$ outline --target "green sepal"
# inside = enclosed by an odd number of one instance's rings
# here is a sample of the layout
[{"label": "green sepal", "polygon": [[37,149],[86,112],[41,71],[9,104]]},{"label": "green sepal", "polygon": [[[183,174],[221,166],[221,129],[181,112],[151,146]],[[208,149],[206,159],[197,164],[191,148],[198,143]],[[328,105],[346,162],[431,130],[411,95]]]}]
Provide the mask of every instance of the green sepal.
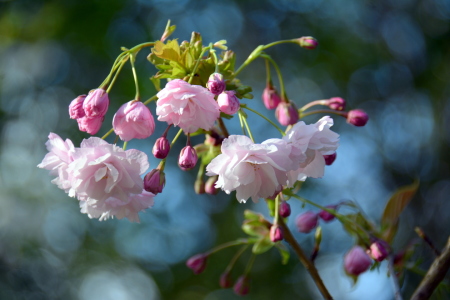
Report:
[{"label": "green sepal", "polygon": [[273,199],[265,199],[266,201],[270,216],[273,217],[275,216],[275,200]]},{"label": "green sepal", "polygon": [[288,262],[290,257],[290,253],[288,248],[282,243],[276,243],[275,246],[278,249],[281,256],[283,266],[284,264],[285,266]]},{"label": "green sepal", "polygon": [[270,239],[266,237],[264,237],[254,244],[252,248],[252,252],[255,254],[261,254],[271,249],[274,245]]},{"label": "green sepal", "polygon": [[234,116],[226,114],[222,112],[220,112],[220,117],[223,118],[228,119],[232,119]]},{"label": "green sepal", "polygon": [[160,79],[159,78],[155,78],[153,75],[150,79],[150,80],[153,84],[156,90],[156,91],[160,91],[161,89],[160,83]]}]

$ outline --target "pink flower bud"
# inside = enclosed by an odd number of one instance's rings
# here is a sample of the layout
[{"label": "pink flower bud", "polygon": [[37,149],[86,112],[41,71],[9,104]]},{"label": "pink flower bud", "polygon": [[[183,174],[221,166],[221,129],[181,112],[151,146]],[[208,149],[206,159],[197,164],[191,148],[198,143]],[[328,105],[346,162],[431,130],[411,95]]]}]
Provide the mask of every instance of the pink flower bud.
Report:
[{"label": "pink flower bud", "polygon": [[291,213],[291,209],[289,204],[285,201],[283,201],[280,203],[279,210],[279,215],[284,218],[285,218],[289,217]]},{"label": "pink flower bud", "polygon": [[86,116],[77,119],[78,124],[80,132],[81,131],[86,132],[92,135],[96,134],[100,129],[103,121],[105,117],[98,117],[90,118]]},{"label": "pink flower bud", "polygon": [[223,77],[223,75],[219,73],[215,73],[211,74],[206,85],[208,89],[212,94],[217,95],[221,94],[225,89],[226,86]]},{"label": "pink flower bud", "polygon": [[71,102],[69,106],[69,115],[71,119],[77,119],[81,118],[85,116],[85,113],[83,108],[83,104],[86,97],[86,95],[80,95]]},{"label": "pink flower bud", "polygon": [[370,256],[375,260],[379,262],[383,261],[389,254],[389,245],[385,242],[381,240],[377,240],[370,245]]},{"label": "pink flower bud", "polygon": [[302,37],[298,39],[299,45],[304,48],[307,49],[311,50],[315,49],[318,45],[318,41],[315,38],[308,36],[304,37]]},{"label": "pink flower bud", "polygon": [[276,89],[271,84],[267,84],[265,89],[264,89],[262,97],[265,107],[270,110],[277,108],[277,107],[281,101],[281,98],[278,93]]},{"label": "pink flower bud", "polygon": [[220,111],[227,114],[232,115],[239,111],[240,105],[239,99],[235,96],[235,92],[233,91],[225,91],[219,95],[217,99],[217,102],[219,106]]},{"label": "pink flower bud", "polygon": [[198,159],[197,154],[195,150],[192,146],[188,145],[183,148],[180,153],[178,163],[180,168],[184,171],[190,170],[194,168],[196,164]]},{"label": "pink flower bud", "polygon": [[323,155],[325,160],[325,164],[328,165],[332,165],[335,160],[337,155],[336,152],[330,155]]},{"label": "pink flower bud", "polygon": [[218,178],[218,176],[212,176],[210,177],[209,177],[205,184],[205,192],[208,194],[212,195],[216,195],[219,191],[221,189],[219,189],[215,187],[215,183],[217,182]]},{"label": "pink flower bud", "polygon": [[367,113],[360,109],[356,109],[354,110],[350,110],[347,114],[347,123],[360,127],[365,126],[369,119],[369,117],[367,114]]},{"label": "pink flower bud", "polygon": [[198,254],[193,256],[187,260],[186,265],[187,267],[193,270],[194,274],[199,274],[203,272],[206,267],[206,264],[208,256],[205,254]]},{"label": "pink flower bud", "polygon": [[[335,215],[332,214],[324,210],[323,210],[318,213],[318,214],[321,219],[326,222],[329,222],[335,219]],[[340,206],[336,205],[329,205],[324,207],[335,210]]]},{"label": "pink flower bud", "polygon": [[144,189],[147,191],[152,193],[156,195],[156,194],[161,193],[165,185],[165,175],[164,171],[159,170],[161,169],[156,168],[147,173],[144,178]]},{"label": "pink flower bud", "polygon": [[272,225],[270,229],[270,237],[271,241],[275,243],[276,242],[283,240],[283,233],[282,228],[278,225]]},{"label": "pink flower bud", "polygon": [[305,233],[309,233],[310,232],[317,226],[318,222],[318,215],[311,211],[309,211],[297,216],[295,222],[299,232]]},{"label": "pink flower bud", "polygon": [[359,246],[355,246],[345,255],[344,262],[344,267],[346,272],[350,275],[358,276],[360,274],[366,271],[371,266],[372,262],[371,258],[367,255],[363,248]]},{"label": "pink flower bud", "polygon": [[99,88],[92,91],[90,91],[83,104],[83,108],[85,113],[87,117],[104,117],[108,109],[109,104],[109,100],[108,95],[105,90]]},{"label": "pink flower bud", "polygon": [[163,136],[159,138],[156,141],[152,150],[153,155],[157,158],[159,159],[163,159],[166,158],[169,153],[170,149],[170,143],[166,137]]},{"label": "pink flower bud", "polygon": [[292,102],[280,102],[276,109],[275,114],[276,117],[280,124],[284,126],[292,125],[298,122],[299,116],[297,109],[294,103]]},{"label": "pink flower bud", "polygon": [[235,284],[233,289],[236,295],[243,296],[249,293],[250,286],[250,282],[249,278],[245,275],[241,275],[243,276],[240,276]]},{"label": "pink flower bud", "polygon": [[326,104],[331,109],[340,111],[344,110],[346,105],[346,101],[342,98],[338,97],[333,97],[328,100]]},{"label": "pink flower bud", "polygon": [[232,282],[231,277],[229,272],[225,272],[221,274],[220,278],[219,283],[222,288],[230,288],[232,286]]},{"label": "pink flower bud", "polygon": [[114,132],[124,141],[129,141],[134,138],[139,139],[144,139],[150,136],[154,132],[155,126],[154,119],[148,107],[141,102],[136,100],[132,100],[122,105],[119,109],[114,116],[113,120],[113,124]]}]

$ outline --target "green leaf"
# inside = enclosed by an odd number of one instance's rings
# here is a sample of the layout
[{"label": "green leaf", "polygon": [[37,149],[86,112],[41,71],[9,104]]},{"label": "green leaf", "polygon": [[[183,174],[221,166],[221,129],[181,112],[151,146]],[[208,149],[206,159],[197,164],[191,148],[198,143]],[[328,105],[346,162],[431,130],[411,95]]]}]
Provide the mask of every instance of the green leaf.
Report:
[{"label": "green leaf", "polygon": [[150,79],[153,84],[155,87],[156,91],[160,91],[161,89],[160,84],[160,80],[159,78],[155,78],[153,75]]},{"label": "green leaf", "polygon": [[255,254],[261,254],[271,249],[274,245],[269,238],[261,238],[259,241],[254,244],[252,248],[252,252]]},{"label": "green leaf", "polygon": [[282,259],[282,264],[285,265],[288,263],[290,257],[290,253],[288,248],[282,243],[276,243],[275,246],[279,251],[281,255]]},{"label": "green leaf", "polygon": [[177,40],[170,40],[172,41],[168,41],[165,45],[164,43],[160,41],[156,41],[154,46],[152,49],[152,53],[156,55],[156,56],[160,58],[178,62],[180,59],[180,49]]},{"label": "green leaf", "polygon": [[387,203],[382,216],[381,223],[381,227],[383,231],[383,238],[386,242],[390,243],[394,237],[396,233],[398,226],[399,219],[400,215],[411,200],[417,191],[419,186],[419,181],[417,178],[411,185],[405,186],[398,189],[391,197]]},{"label": "green leaf", "polygon": [[263,223],[259,220],[251,220],[247,221],[244,221],[243,225],[242,226],[242,230],[247,234],[253,236],[259,236],[264,237],[269,235],[269,230],[268,225]]},{"label": "green leaf", "polygon": [[248,209],[247,208],[244,212],[244,218],[247,220],[260,220],[262,216],[261,214],[255,212]]}]

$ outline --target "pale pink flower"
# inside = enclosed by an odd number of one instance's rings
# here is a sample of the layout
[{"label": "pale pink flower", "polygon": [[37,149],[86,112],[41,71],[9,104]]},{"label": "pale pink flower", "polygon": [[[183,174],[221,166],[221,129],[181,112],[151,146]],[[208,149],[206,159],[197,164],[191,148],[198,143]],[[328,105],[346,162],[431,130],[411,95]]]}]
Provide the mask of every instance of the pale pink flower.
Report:
[{"label": "pale pink flower", "polygon": [[102,125],[104,118],[105,117],[94,117],[90,118],[90,117],[85,116],[77,119],[79,130],[87,133],[93,135],[97,133],[100,129]]},{"label": "pale pink flower", "polygon": [[108,93],[103,89],[99,88],[89,92],[88,96],[85,99],[83,103],[83,108],[85,113],[87,117],[91,118],[96,117],[104,117],[108,109],[109,105],[109,100]]},{"label": "pale pink flower", "polygon": [[214,95],[207,89],[201,86],[196,85],[192,85],[180,79],[175,79],[168,82],[164,88],[157,95],[158,98],[156,112],[159,121],[164,121],[169,124],[173,124],[180,127],[186,133],[192,133],[196,131],[200,128],[209,130],[220,115],[219,107],[217,103],[214,99]]},{"label": "pale pink flower", "polygon": [[134,138],[139,139],[144,139],[148,137],[153,133],[155,128],[155,124],[154,119],[149,109],[143,103],[139,101],[134,100],[126,103],[121,106],[114,116],[113,120],[113,124],[114,132],[124,141],[129,141]]},{"label": "pale pink flower", "polygon": [[85,113],[83,108],[83,104],[86,97],[86,95],[80,95],[71,102],[69,106],[69,115],[71,119],[76,119],[81,118],[85,116]]},{"label": "pale pink flower", "polygon": [[217,98],[217,102],[219,106],[220,111],[227,114],[232,115],[238,112],[240,108],[240,104],[239,100],[235,95],[235,91],[223,91]]},{"label": "pale pink flower", "polygon": [[273,141],[265,144],[255,144],[246,136],[231,135],[223,141],[221,148],[222,153],[212,160],[206,169],[208,176],[219,175],[215,187],[220,188],[229,194],[236,189],[236,197],[239,202],[245,202],[250,196],[255,203],[259,198],[265,198],[273,196],[275,192],[280,190],[282,185],[286,184],[286,169],[282,166],[287,165],[286,160],[289,154],[282,150],[288,149],[286,143]]}]

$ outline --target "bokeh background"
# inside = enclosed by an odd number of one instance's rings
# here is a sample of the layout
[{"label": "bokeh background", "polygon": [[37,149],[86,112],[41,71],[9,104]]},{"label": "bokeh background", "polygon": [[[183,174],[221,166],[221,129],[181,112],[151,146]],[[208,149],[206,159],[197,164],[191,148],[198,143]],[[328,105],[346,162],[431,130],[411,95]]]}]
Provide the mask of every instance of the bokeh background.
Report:
[{"label": "bokeh background", "polygon": [[[173,37],[188,41],[192,31],[201,32],[205,43],[226,39],[240,64],[256,46],[277,40],[312,35],[321,42],[317,50],[309,51],[288,43],[267,50],[281,66],[289,97],[300,106],[312,100],[341,96],[346,99],[349,108],[364,108],[372,119],[361,129],[347,124],[343,118],[336,117],[334,129],[342,135],[337,161],[327,169],[324,179],[308,180],[300,195],[323,204],[332,204],[344,199],[355,200],[376,224],[388,198],[397,188],[420,178],[420,190],[402,216],[400,229],[393,246],[397,252],[415,238],[414,227],[420,225],[440,249],[450,233],[449,203],[450,185],[449,155],[450,135],[450,2],[445,0],[412,0],[382,1],[356,0],[267,0],[214,1],[210,0],[9,0],[0,1],[0,299],[79,299],[83,300],[166,299],[238,299],[231,289],[221,291],[217,280],[236,250],[227,249],[211,257],[205,273],[194,275],[184,264],[188,257],[244,235],[240,228],[243,209],[254,209],[267,215],[265,204],[239,204],[224,192],[216,196],[196,195],[193,190],[195,172],[183,173],[176,165],[176,153],[183,145],[179,144],[167,166],[167,184],[164,192],[156,197],[155,206],[141,215],[141,224],[116,219],[100,222],[80,213],[77,201],[50,183],[48,172],[37,168],[46,152],[44,144],[50,131],[78,143],[88,135],[79,132],[75,121],[68,118],[67,107],[72,99],[96,87],[103,81],[120,49],[160,38],[168,19],[178,26]],[[378,271],[364,273],[355,287],[343,273],[342,258],[354,242],[336,221],[323,226],[323,243],[316,265],[335,299],[393,299],[393,288],[384,263]],[[251,273],[252,283],[248,299],[320,299],[318,291],[293,255],[288,265],[281,265],[278,252],[273,250],[258,257]],[[109,130],[113,114],[120,105],[135,96],[130,66],[126,66],[111,93],[111,107],[99,136]],[[265,82],[264,62],[258,59],[239,76],[244,83],[253,87],[255,99],[245,101],[251,107],[264,111],[260,98]],[[146,60],[146,49],[138,57],[137,69],[144,98],[155,93],[149,78],[156,70]],[[129,146],[147,152],[152,168],[159,162],[151,156],[152,145],[166,127],[158,123],[156,133],[149,139],[130,142]],[[277,131],[251,114],[250,120],[259,142],[269,137],[277,137]],[[408,270],[402,283],[402,294],[408,299],[422,277]],[[433,259],[430,249],[421,243],[414,256],[420,269],[426,270]],[[289,223],[302,246],[310,253],[313,236],[297,233],[291,216]],[[232,275],[237,278],[245,268],[248,252],[238,263]],[[291,200],[293,216],[311,208]],[[226,122],[235,133],[240,133],[237,119]],[[319,116],[310,116],[305,122],[315,122]],[[274,120],[273,112],[265,111],[266,115]]]}]

